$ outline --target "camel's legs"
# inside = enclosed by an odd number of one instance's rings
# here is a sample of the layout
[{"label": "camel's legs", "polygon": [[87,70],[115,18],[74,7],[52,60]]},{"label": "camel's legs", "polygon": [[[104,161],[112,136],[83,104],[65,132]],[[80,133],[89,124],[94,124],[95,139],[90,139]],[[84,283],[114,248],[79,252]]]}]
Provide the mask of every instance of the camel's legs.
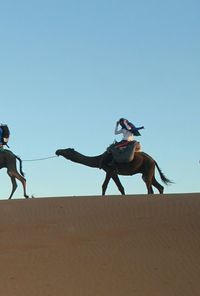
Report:
[{"label": "camel's legs", "polygon": [[106,172],[106,177],[102,186],[102,195],[105,195],[106,190],[109,182],[111,178],[112,178],[115,183],[117,186],[119,190],[122,195],[125,195],[125,192],[123,187],[121,183],[117,174],[107,173]]},{"label": "camel's legs", "polygon": [[105,195],[106,190],[111,177],[111,175],[107,173],[106,172],[106,176],[102,186],[102,195]]},{"label": "camel's legs", "polygon": [[112,178],[117,186],[122,195],[125,195],[124,187],[123,187],[117,174],[113,174],[112,177]]},{"label": "camel's legs", "polygon": [[147,163],[144,169],[144,174],[143,172],[142,178],[146,185],[147,191],[148,194],[152,194],[154,193],[153,191],[152,182],[154,177],[155,169],[155,163],[151,161],[150,163]]},{"label": "camel's legs", "polygon": [[16,178],[22,183],[23,187],[24,197],[28,198],[28,195],[26,193],[26,179],[20,175],[17,171],[8,171],[8,175],[10,176],[12,184],[13,188],[12,186],[12,191],[9,198],[10,200],[17,187]]},{"label": "camel's legs", "polygon": [[9,197],[9,199],[11,199],[17,187],[17,185],[15,177],[10,176],[12,184],[12,189],[11,193]]},{"label": "camel's legs", "polygon": [[148,176],[142,175],[142,178],[146,185],[147,189],[147,193],[149,194],[153,194],[154,192],[153,193],[152,183],[152,179]]},{"label": "camel's legs", "polygon": [[164,187],[159,183],[158,182],[155,178],[155,176],[154,176],[152,181],[152,185],[156,188],[157,188],[160,194],[162,194],[164,191]]}]

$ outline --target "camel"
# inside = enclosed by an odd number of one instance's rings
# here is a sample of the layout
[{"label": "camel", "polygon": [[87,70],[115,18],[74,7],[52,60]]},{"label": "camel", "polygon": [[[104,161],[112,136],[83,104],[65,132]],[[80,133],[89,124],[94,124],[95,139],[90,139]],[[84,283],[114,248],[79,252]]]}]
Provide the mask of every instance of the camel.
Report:
[{"label": "camel", "polygon": [[[23,187],[24,197],[26,198],[30,197],[26,194],[26,179],[24,178],[24,174],[22,170],[22,160],[17,156],[10,151],[5,149],[0,151],[0,169],[5,168],[7,168],[7,173],[9,176],[11,180],[12,184],[12,189],[9,199],[11,199],[15,191],[16,191],[17,185],[16,179],[17,179],[22,183]],[[16,160],[18,160],[20,163],[20,174],[17,170],[16,164]]]},{"label": "camel", "polygon": [[[119,179],[118,175],[133,175],[138,173],[142,174],[142,178],[146,185],[147,190],[147,194],[154,194],[153,186],[158,190],[161,195],[164,191],[164,187],[160,184],[158,182],[155,177],[155,166],[159,173],[161,180],[167,185],[173,182],[166,178],[159,167],[156,161],[149,155],[144,152],[136,152],[133,161],[126,163],[121,163],[117,164],[117,167],[112,167],[107,164],[103,164],[101,168],[106,172],[106,176],[104,181],[102,185],[102,194],[104,197],[110,178],[114,181],[119,190],[122,195],[125,195],[125,191]],[[106,152],[100,155],[94,156],[86,156],[78,152],[71,148],[65,149],[60,149],[55,152],[56,156],[61,156],[74,162],[87,166],[94,168],[100,168],[101,163],[104,156]]]}]

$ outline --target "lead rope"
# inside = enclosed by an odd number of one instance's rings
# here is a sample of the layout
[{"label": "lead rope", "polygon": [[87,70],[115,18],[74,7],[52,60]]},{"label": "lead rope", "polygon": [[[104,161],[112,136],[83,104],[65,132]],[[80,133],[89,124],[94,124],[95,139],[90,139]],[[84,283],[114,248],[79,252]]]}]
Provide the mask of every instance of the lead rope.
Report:
[{"label": "lead rope", "polygon": [[51,156],[42,158],[32,159],[22,159],[22,161],[28,161],[26,162],[31,161],[40,161],[53,158],[58,157],[56,156]]}]

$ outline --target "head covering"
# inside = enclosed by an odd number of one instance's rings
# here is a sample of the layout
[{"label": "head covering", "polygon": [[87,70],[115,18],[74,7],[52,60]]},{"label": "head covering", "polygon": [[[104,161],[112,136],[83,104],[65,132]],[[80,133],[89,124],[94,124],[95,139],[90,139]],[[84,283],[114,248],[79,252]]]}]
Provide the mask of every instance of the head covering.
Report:
[{"label": "head covering", "polygon": [[122,128],[127,130],[131,130],[131,126],[128,120],[124,118],[120,118],[119,122]]},{"label": "head covering", "polygon": [[124,118],[120,118],[119,122],[122,128],[127,130],[133,133],[134,136],[141,136],[141,135],[138,130],[139,129],[135,127],[134,124],[131,123],[131,122]]}]

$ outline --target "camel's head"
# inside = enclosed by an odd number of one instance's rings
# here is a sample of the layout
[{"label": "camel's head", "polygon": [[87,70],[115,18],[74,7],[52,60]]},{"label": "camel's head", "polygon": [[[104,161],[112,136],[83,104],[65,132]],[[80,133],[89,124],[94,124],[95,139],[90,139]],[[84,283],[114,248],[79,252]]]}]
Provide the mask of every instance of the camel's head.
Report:
[{"label": "camel's head", "polygon": [[66,158],[69,158],[70,160],[70,158],[73,154],[74,153],[74,149],[70,148],[66,148],[68,149],[59,149],[54,153],[58,156],[62,156]]}]

